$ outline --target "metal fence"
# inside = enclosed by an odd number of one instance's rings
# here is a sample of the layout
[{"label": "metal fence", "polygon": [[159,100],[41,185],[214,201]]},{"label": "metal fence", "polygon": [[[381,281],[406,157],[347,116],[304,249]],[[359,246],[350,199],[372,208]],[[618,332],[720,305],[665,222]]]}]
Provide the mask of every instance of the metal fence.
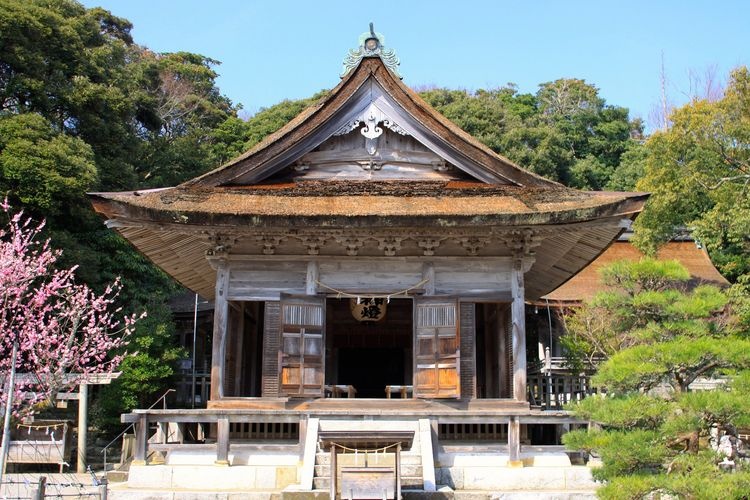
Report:
[{"label": "metal fence", "polygon": [[0,485],[0,498],[7,500],[78,499],[107,500],[107,485],[96,479],[95,476],[69,473],[55,474],[25,473],[10,473],[5,475],[3,481]]}]

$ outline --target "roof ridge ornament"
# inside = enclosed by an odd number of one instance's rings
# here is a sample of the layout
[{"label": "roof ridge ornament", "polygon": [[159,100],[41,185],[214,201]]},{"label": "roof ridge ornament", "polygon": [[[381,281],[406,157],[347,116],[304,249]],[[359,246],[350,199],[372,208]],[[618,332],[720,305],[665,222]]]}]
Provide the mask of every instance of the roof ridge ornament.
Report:
[{"label": "roof ridge ornament", "polygon": [[359,47],[356,49],[350,49],[343,62],[342,78],[358,65],[363,58],[372,57],[378,57],[382,60],[386,67],[400,79],[404,79],[398,72],[398,67],[400,63],[399,59],[396,55],[394,50],[385,48],[385,37],[380,33],[374,31],[374,26],[372,22],[369,23],[369,32],[362,33],[359,37]]}]

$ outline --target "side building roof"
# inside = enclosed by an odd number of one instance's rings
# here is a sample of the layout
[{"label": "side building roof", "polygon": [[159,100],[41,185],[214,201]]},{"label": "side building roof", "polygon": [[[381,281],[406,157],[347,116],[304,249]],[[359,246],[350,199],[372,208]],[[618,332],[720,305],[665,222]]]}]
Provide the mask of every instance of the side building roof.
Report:
[{"label": "side building roof", "polygon": [[[638,261],[645,255],[627,240],[619,240],[609,247],[606,251],[567,282],[542,298],[556,303],[578,303],[592,298],[598,292],[604,289],[599,272],[605,266],[620,260]],[[729,286],[729,282],[720,274],[711,261],[705,249],[701,248],[693,241],[670,241],[661,247],[656,257],[661,260],[675,260],[685,266],[690,274],[688,287],[693,288],[701,284],[710,284],[721,287]]]}]

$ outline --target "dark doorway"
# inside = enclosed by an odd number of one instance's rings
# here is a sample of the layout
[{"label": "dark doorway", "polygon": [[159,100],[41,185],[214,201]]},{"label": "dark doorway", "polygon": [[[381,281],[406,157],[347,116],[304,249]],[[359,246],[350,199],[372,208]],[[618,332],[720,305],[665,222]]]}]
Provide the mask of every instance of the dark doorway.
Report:
[{"label": "dark doorway", "polygon": [[350,348],[338,350],[339,358],[339,380],[349,385],[353,385],[357,390],[357,397],[364,398],[380,398],[385,397],[385,385],[404,385],[404,354],[403,349],[395,348],[368,348],[364,349]]},{"label": "dark doorway", "polygon": [[479,398],[511,398],[511,385],[512,375],[510,369],[512,362],[512,347],[509,333],[510,327],[510,313],[509,304],[501,303],[478,303],[476,310],[476,358],[477,390]]},{"label": "dark doorway", "polygon": [[411,299],[392,299],[387,303],[385,316],[377,321],[361,321],[352,310],[352,302],[348,299],[327,299],[326,334],[327,349],[326,372],[326,384],[351,385],[356,389],[356,398],[386,398],[386,385],[412,385],[413,308]]}]

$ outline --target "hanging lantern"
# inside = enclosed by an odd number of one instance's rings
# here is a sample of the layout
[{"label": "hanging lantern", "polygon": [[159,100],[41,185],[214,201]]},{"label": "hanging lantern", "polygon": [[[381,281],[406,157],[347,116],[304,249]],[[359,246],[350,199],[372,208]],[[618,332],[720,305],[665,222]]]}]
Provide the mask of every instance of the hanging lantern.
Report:
[{"label": "hanging lantern", "polygon": [[353,317],[359,321],[364,322],[376,322],[384,319],[386,315],[387,303],[384,298],[373,298],[359,297],[356,299],[350,299],[350,307]]}]

